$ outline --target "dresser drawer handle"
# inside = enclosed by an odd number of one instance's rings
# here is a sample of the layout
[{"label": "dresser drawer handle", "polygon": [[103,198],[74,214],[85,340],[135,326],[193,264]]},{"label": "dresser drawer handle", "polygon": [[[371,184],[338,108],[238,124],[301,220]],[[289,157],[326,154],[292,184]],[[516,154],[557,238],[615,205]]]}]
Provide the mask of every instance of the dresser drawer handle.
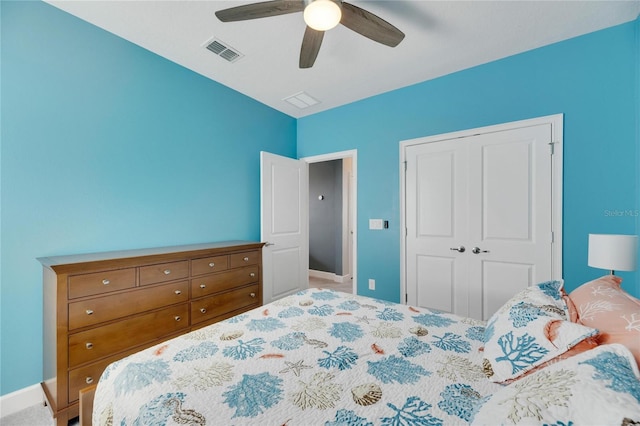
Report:
[{"label": "dresser drawer handle", "polygon": [[251,272],[250,275],[250,277],[255,277],[255,273]]},{"label": "dresser drawer handle", "polygon": [[207,312],[206,308],[201,308],[200,311],[203,315],[204,314]]},{"label": "dresser drawer handle", "polygon": [[206,285],[204,284],[200,284],[200,288],[202,289],[206,288]]},{"label": "dresser drawer handle", "polygon": [[102,282],[103,285],[108,285],[110,284],[110,280],[106,279],[103,279]]},{"label": "dresser drawer handle", "polygon": [[181,318],[180,316],[176,316],[174,317],[175,321],[179,321],[178,322],[182,319]]},{"label": "dresser drawer handle", "polygon": [[180,295],[181,294],[181,290],[176,290],[173,292],[177,295]]},{"label": "dresser drawer handle", "polygon": [[245,257],[242,259],[246,262],[249,261],[249,257]]},{"label": "dresser drawer handle", "polygon": [[85,348],[89,350],[93,349],[93,344],[90,342],[88,342],[84,345],[87,347]]},{"label": "dresser drawer handle", "polygon": [[166,269],[162,272],[166,275],[168,275],[172,272],[171,271],[170,269]]},{"label": "dresser drawer handle", "polygon": [[212,268],[215,266],[215,263],[213,262],[211,262],[207,265]]},{"label": "dresser drawer handle", "polygon": [[95,312],[93,310],[89,309],[88,309],[85,311],[87,315],[91,315]]},{"label": "dresser drawer handle", "polygon": [[251,294],[250,292],[250,297],[255,298],[256,296],[256,294],[252,292]]},{"label": "dresser drawer handle", "polygon": [[90,384],[93,383],[93,378],[89,376],[85,379],[86,384]]}]

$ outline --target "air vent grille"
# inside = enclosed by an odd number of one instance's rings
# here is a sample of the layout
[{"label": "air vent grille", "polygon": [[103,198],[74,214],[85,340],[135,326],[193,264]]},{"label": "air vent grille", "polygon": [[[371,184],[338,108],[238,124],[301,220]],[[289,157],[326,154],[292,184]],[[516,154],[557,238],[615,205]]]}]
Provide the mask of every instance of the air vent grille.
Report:
[{"label": "air vent grille", "polygon": [[217,39],[214,39],[206,43],[206,48],[210,51],[214,53],[224,59],[230,62],[234,62],[241,58],[243,55],[225,43]]},{"label": "air vent grille", "polygon": [[300,109],[304,109],[314,105],[318,104],[320,101],[311,96],[305,92],[300,92],[295,94],[283,99],[283,100]]}]

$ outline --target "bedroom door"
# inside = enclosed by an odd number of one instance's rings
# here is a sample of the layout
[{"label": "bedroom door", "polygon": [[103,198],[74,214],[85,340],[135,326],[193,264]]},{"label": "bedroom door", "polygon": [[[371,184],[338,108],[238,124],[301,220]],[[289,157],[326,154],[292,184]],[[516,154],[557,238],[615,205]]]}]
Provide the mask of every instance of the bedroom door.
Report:
[{"label": "bedroom door", "polygon": [[404,147],[406,165],[405,178],[405,263],[406,299],[409,304],[437,309],[475,318],[486,320],[507,300],[520,290],[535,283],[556,278],[554,261],[559,254],[558,237],[554,243],[553,172],[554,146],[559,141],[553,137],[555,132],[550,123],[528,123],[520,127],[483,132],[462,136],[417,141]]},{"label": "bedroom door", "polygon": [[263,249],[263,303],[268,303],[299,291],[308,287],[308,164],[304,161],[289,158],[261,151],[261,241],[266,243]]}]

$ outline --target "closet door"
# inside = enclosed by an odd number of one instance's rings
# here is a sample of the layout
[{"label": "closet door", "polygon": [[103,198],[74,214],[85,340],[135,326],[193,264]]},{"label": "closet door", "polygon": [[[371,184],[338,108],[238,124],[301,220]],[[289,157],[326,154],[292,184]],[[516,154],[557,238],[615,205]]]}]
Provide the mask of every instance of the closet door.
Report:
[{"label": "closet door", "polygon": [[468,184],[468,150],[466,140],[452,140],[450,141],[414,145],[407,148],[406,180],[407,244],[407,300],[410,305],[426,307],[466,315],[468,303],[467,283],[469,278],[466,251],[469,232],[467,216]]},{"label": "closet door", "polygon": [[409,304],[432,308],[480,319],[487,319],[507,300],[524,287],[552,278],[552,225],[551,124],[532,126],[410,146],[406,147],[406,266],[407,300]]}]

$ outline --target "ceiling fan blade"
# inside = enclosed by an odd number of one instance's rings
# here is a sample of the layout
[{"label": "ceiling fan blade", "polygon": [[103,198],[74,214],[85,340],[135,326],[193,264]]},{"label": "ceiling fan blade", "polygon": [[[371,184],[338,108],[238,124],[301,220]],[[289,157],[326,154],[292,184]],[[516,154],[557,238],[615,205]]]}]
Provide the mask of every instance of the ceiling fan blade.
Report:
[{"label": "ceiling fan blade", "polygon": [[317,31],[307,26],[305,32],[302,43],[299,62],[299,68],[311,68],[315,61],[322,43],[324,35],[324,31]]},{"label": "ceiling fan blade", "polygon": [[351,4],[342,1],[342,17],[340,23],[352,30],[370,39],[388,46],[393,47],[397,46],[404,38],[405,34],[397,28],[374,14]]},{"label": "ceiling fan blade", "polygon": [[304,11],[304,2],[301,0],[274,0],[270,1],[249,4],[221,10],[214,13],[221,22],[229,22],[247,20],[293,13]]}]

